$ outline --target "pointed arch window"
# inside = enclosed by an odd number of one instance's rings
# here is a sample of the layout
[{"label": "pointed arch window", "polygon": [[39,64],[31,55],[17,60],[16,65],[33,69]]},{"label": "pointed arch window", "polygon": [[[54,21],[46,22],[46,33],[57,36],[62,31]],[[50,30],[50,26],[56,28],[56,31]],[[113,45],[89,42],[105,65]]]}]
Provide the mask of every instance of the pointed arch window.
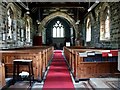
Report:
[{"label": "pointed arch window", "polygon": [[26,24],[26,42],[30,42],[30,20],[28,16],[27,15]]},{"label": "pointed arch window", "polygon": [[12,12],[11,8],[8,8],[7,12],[7,16],[8,24],[7,22],[8,26],[7,37],[7,39],[12,39],[12,31],[13,27],[12,29],[13,17],[13,10]]},{"label": "pointed arch window", "polygon": [[108,13],[106,13],[105,22],[105,37],[106,39],[110,39],[110,21],[109,10],[105,11]]},{"label": "pointed arch window", "polygon": [[53,33],[53,38],[63,38],[64,36],[64,28],[60,21],[57,21],[53,26],[53,31],[52,29]]},{"label": "pointed arch window", "polygon": [[90,18],[87,19],[86,30],[86,42],[90,42],[91,40],[91,23]]},{"label": "pointed arch window", "polygon": [[103,12],[104,13],[100,15],[103,16],[101,18],[100,31],[100,40],[110,40],[110,12],[108,7],[106,7]]}]

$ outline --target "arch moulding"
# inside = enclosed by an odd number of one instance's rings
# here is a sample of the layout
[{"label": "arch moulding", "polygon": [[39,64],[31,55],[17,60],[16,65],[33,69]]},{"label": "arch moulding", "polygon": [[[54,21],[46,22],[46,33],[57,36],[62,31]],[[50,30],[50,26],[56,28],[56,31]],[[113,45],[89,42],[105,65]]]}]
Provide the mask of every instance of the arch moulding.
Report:
[{"label": "arch moulding", "polygon": [[14,17],[13,19],[16,19],[17,18],[15,5],[13,3],[9,3],[7,6],[7,9],[10,8],[12,9]]},{"label": "arch moulding", "polygon": [[71,27],[72,25],[75,30],[76,36],[77,37],[78,26],[75,24],[75,20],[73,19],[68,15],[62,12],[58,11],[58,12],[53,13],[48,16],[45,17],[41,22],[41,23],[43,26],[44,27],[48,21],[49,21],[57,17],[60,17],[66,19],[71,25]]}]

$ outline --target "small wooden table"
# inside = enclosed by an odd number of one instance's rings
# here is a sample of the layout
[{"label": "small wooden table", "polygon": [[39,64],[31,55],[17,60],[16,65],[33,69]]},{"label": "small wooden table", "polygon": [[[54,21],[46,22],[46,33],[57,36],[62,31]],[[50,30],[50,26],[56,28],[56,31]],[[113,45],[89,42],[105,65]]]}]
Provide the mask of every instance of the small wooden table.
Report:
[{"label": "small wooden table", "polygon": [[[20,59],[15,59],[17,60],[13,60],[13,82],[15,83],[16,80],[18,80],[19,74],[19,66],[22,65],[27,65],[29,69],[29,75],[30,87],[31,85],[31,79],[32,77],[34,81],[34,76],[33,69],[32,60],[28,60]],[[15,80],[16,74],[16,70],[17,68],[17,78]],[[16,66],[17,66],[18,67],[16,67]]]}]

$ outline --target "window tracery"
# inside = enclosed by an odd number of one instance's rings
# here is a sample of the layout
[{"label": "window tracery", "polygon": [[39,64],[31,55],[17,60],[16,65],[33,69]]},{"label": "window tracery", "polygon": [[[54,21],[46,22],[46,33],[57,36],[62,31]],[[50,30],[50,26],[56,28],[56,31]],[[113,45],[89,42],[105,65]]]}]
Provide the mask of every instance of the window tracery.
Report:
[{"label": "window tracery", "polygon": [[63,38],[64,36],[64,28],[60,21],[57,21],[53,26],[53,38]]}]

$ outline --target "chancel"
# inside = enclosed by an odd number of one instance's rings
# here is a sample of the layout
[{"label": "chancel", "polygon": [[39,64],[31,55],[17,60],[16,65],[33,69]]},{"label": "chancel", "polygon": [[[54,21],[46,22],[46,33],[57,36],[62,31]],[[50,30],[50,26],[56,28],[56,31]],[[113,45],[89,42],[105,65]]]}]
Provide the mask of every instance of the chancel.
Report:
[{"label": "chancel", "polygon": [[118,0],[105,0],[105,2],[98,0],[88,0],[82,1],[67,0],[63,2],[59,0],[54,2],[51,0],[46,1],[22,0],[3,0],[0,3],[0,65],[0,90],[13,89],[29,89],[34,90],[38,89],[49,90],[58,89],[63,90],[90,89],[92,90],[97,89],[120,89],[120,28],[120,1]]}]

